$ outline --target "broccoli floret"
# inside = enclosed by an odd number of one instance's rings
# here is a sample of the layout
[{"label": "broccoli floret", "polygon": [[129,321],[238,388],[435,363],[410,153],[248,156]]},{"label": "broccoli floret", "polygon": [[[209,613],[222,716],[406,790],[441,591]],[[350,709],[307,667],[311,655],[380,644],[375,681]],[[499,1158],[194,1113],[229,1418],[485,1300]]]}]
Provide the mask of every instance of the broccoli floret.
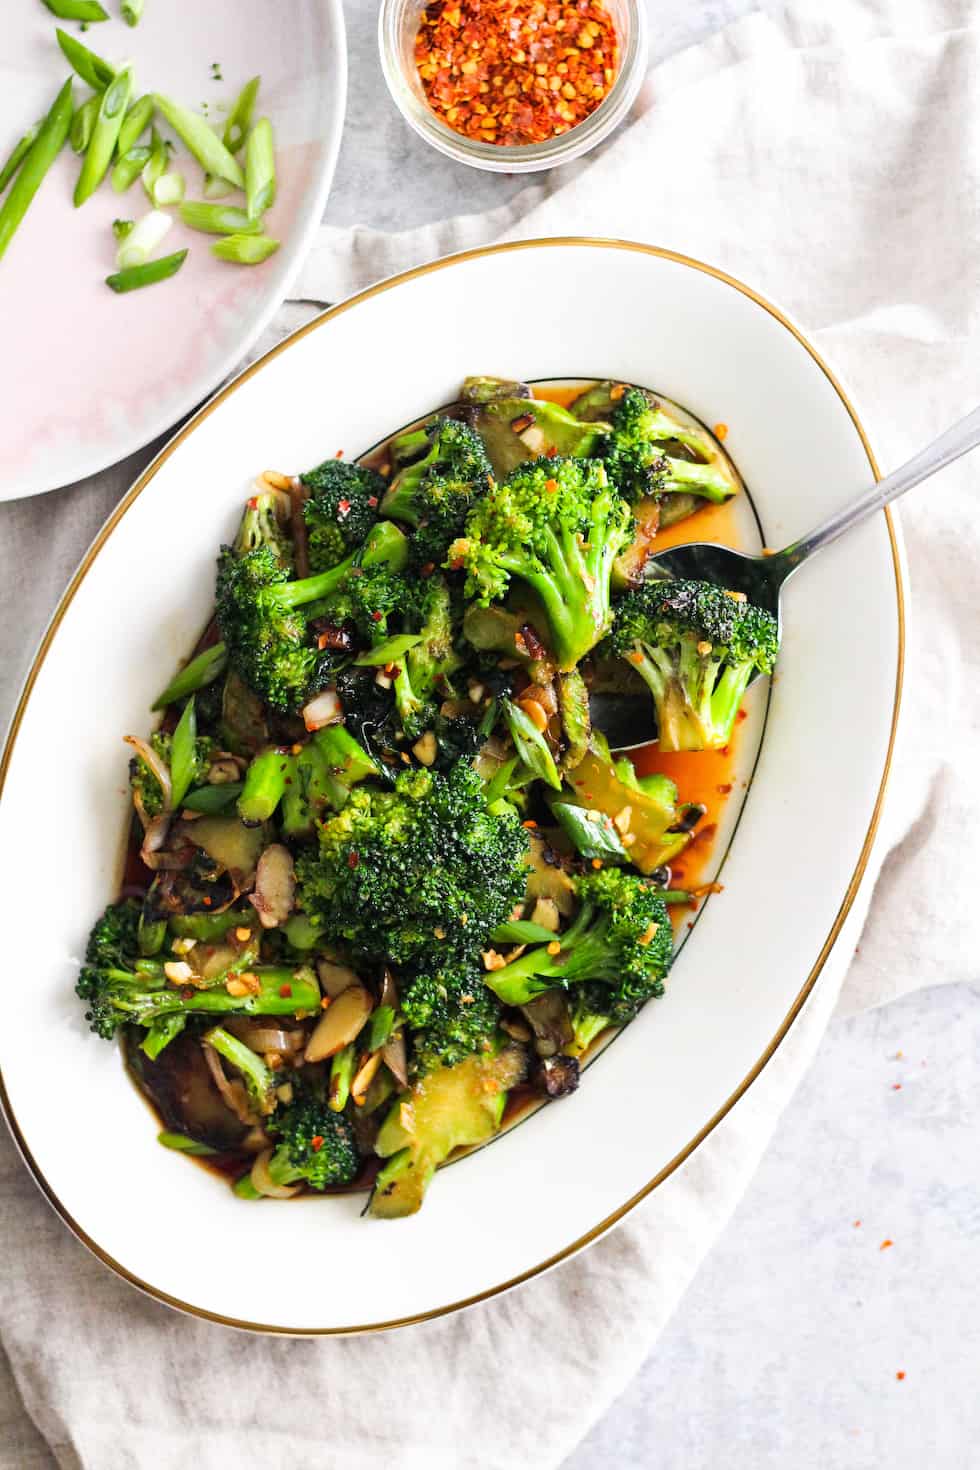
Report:
[{"label": "broccoli floret", "polygon": [[584,1053],[599,1034],[613,1024],[612,1015],[612,993],[608,985],[591,981],[576,985],[569,998],[569,1015],[574,1035],[570,1049],[576,1056]]},{"label": "broccoli floret", "polygon": [[442,565],[449,545],[462,533],[466,518],[474,504],[486,493],[490,482],[491,467],[481,437],[465,423],[445,418],[432,420],[424,429],[396,438],[391,448],[396,459],[412,459],[396,476],[383,499],[381,513],[414,527],[412,554],[415,566]]},{"label": "broccoli floret", "polygon": [[472,955],[524,894],[528,839],[515,814],[489,812],[482,782],[472,767],[462,761],[445,774],[423,769],[402,772],[389,792],[366,783],[355,788],[343,809],[320,826],[317,849],[296,858],[300,906],[329,938],[345,941],[359,956],[398,963],[445,965],[453,956]]},{"label": "broccoli floret", "polygon": [[404,733],[413,740],[433,724],[437,711],[434,695],[439,681],[447,678],[461,666],[462,660],[453,647],[454,632],[451,595],[447,582],[442,577],[431,577],[416,588],[412,607],[406,620],[406,631],[418,631],[422,641],[410,649],[400,661],[394,685],[395,700]]},{"label": "broccoli floret", "polygon": [[360,1168],[360,1157],[351,1123],[345,1114],[331,1109],[326,1100],[294,1082],[294,1101],[277,1110],[267,1124],[269,1132],[280,1137],[281,1141],[269,1161],[268,1172],[274,1184],[287,1185],[301,1182],[316,1190],[352,1182]]},{"label": "broccoli floret", "polygon": [[254,495],[247,501],[233,547],[234,554],[241,557],[264,546],[271,551],[281,569],[290,574],[293,567],[293,547],[285,526],[284,499],[280,492],[269,491]]},{"label": "broccoli floret", "polygon": [[396,528],[377,526],[364,546],[329,570],[304,579],[290,581],[267,546],[239,556],[225,546],[219,558],[216,594],[217,620],[233,667],[250,687],[272,707],[283,712],[293,712],[326,685],[336,667],[337,657],[330,649],[320,650],[310,636],[309,619],[312,611],[322,611],[330,598],[338,594],[355,568],[366,576],[376,568],[404,565],[405,543]]},{"label": "broccoli floret", "polygon": [[264,1116],[272,1113],[276,1105],[277,1077],[259,1055],[243,1042],[220,1025],[206,1032],[203,1038],[204,1042],[209,1045],[241,1075],[250,1103],[257,1113]]},{"label": "broccoli floret", "polygon": [[[163,809],[163,793],[159,781],[141,757],[137,754],[129,761],[129,779],[134,802],[141,806],[145,816],[152,819]],[[202,735],[195,740],[191,777],[188,790],[198,786],[205,781],[214,750],[214,741]],[[150,745],[166,767],[170,767],[172,748],[172,735],[156,732],[150,738]]]},{"label": "broccoli floret", "polygon": [[337,623],[353,625],[362,639],[371,644],[381,641],[388,633],[388,621],[392,614],[403,610],[412,597],[413,585],[397,572],[383,566],[366,568],[357,566],[351,569],[335,593],[330,596],[323,609],[324,613]]},{"label": "broccoli floret", "polygon": [[778,623],[770,613],[712,584],[697,581],[647,582],[626,595],[616,607],[615,622],[609,641],[610,651],[625,657],[650,688],[655,702],[660,746],[665,751],[719,748],[727,743],[746,687],[756,673],[771,674],[778,652]]},{"label": "broccoli floret", "polygon": [[466,593],[484,605],[504,597],[514,577],[526,582],[538,596],[547,617],[550,644],[562,670],[571,669],[601,640],[610,623],[610,581],[614,559],[630,537],[633,517],[628,506],[610,487],[603,465],[597,460],[547,459],[518,467],[502,484],[494,486],[468,517],[464,535],[449,548],[448,565],[467,571]]},{"label": "broccoli floret", "polygon": [[136,898],[130,898],[108,906],[91,930],[86,946],[85,959],[87,965],[103,968],[118,968],[127,969],[139,957],[138,932],[141,913],[141,904]]},{"label": "broccoli floret", "polygon": [[663,981],[672,960],[673,936],[667,908],[657,889],[643,878],[616,868],[605,868],[574,880],[580,908],[571,926],[555,938],[561,949],[551,954],[552,944],[535,945],[504,967],[487,973],[484,981],[506,1005],[522,1005],[547,989],[598,980],[610,987],[610,1014],[618,1021],[629,1019],[647,998],[663,994]]},{"label": "broccoli floret", "polygon": [[452,1066],[468,1055],[489,1049],[496,1034],[500,1013],[499,1000],[485,987],[480,966],[467,960],[402,975],[401,1010],[411,1033],[415,1072],[422,1075],[440,1066]]},{"label": "broccoli floret", "polygon": [[622,396],[612,416],[612,429],[603,442],[601,450],[611,480],[620,494],[632,503],[641,498],[672,493],[689,493],[720,504],[735,494],[735,486],[727,476],[712,465],[672,456],[664,449],[674,443],[683,444],[705,460],[711,453],[710,442],[706,436],[687,429],[665,413],[638,388],[630,388]]},{"label": "broccoli floret", "polygon": [[380,502],[385,490],[385,482],[376,471],[367,467],[332,458],[299,477],[311,492],[302,509],[308,530],[308,550],[310,570],[315,574],[333,567],[364,542],[378,518]]},{"label": "broccoli floret", "polygon": [[239,997],[230,995],[222,982],[225,975],[215,976],[212,989],[196,988],[179,980],[169,981],[164,960],[140,958],[138,940],[140,905],[132,900],[108,909],[92,930],[76,986],[76,994],[89,1005],[85,1015],[94,1033],[110,1040],[121,1025],[130,1023],[150,1028],[173,1024],[170,1018],[185,1019],[193,1015],[291,1015],[299,1011],[316,1011],[321,993],[314,977],[299,970],[283,968],[249,968],[259,982],[259,989]]}]

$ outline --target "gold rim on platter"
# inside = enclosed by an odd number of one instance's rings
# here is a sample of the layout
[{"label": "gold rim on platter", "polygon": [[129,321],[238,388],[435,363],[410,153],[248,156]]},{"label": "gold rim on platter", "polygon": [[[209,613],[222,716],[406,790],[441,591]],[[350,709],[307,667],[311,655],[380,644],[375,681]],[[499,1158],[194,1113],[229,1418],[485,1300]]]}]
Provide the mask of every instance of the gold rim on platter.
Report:
[{"label": "gold rim on platter", "polygon": [[[905,597],[900,554],[892,514],[884,509],[895,574],[898,639],[895,693],[887,753],[871,818],[858,860],[830,931],[801,988],[770,1043],[743,1080],[694,1137],[650,1181],[592,1229],[555,1254],[513,1278],[460,1301],[391,1321],[338,1327],[294,1329],[236,1319],[189,1304],[140,1279],[105,1252],[69,1214],[47,1182],[22,1135],[0,1072],[0,1104],[20,1153],[45,1198],[79,1240],[110,1269],[154,1299],[199,1318],[245,1330],[285,1336],[339,1336],[381,1332],[437,1319],[500,1295],[564,1261],[606,1233],[692,1155],[757,1078],[781,1044],[814,987],[851,908],[868,864],[879,822],[893,756],[902,695],[905,655]],[[140,476],[97,534],[65,591],[38,648],[19,698],[0,760],[0,800],[15,742],[33,687],[52,642],[85,576],[115,527],[171,455],[206,417],[267,363],[302,338],[358,304],[410,280],[474,258],[537,248],[578,247],[622,250],[655,256],[703,273],[735,289],[773,317],[800,343],[831,384],[854,425],[876,480],[881,475],[863,425],[840,382],[800,329],[780,310],[746,284],[713,266],[676,252],[638,242],[575,236],[536,239],[470,249],[414,268],[375,284],[320,314],[261,357],[204,405],[181,429]]]}]

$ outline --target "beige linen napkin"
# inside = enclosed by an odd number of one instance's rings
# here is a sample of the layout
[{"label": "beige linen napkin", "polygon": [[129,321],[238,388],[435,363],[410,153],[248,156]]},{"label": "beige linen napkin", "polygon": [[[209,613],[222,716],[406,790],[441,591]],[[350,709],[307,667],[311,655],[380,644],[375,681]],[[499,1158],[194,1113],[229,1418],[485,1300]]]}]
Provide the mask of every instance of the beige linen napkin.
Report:
[{"label": "beige linen napkin", "polygon": [[[528,190],[504,210],[397,237],[324,230],[297,294],[325,301],[439,252],[493,239],[585,232],[646,240],[703,257],[742,277],[789,308],[850,383],[884,466],[890,466],[976,403],[980,302],[977,290],[980,180],[980,10],[969,0],[844,0],[751,17],[653,72],[638,120],[596,159]],[[863,914],[856,912],[795,1028],[752,1089],[688,1163],[594,1248],[510,1295],[421,1328],[349,1341],[260,1340],[178,1315],[139,1295],[96,1263],[49,1212],[5,1139],[0,1144],[0,1231],[5,1242],[0,1335],[25,1406],[62,1467],[218,1470],[333,1465],[350,1470],[509,1470],[516,1465],[557,1466],[635,1372],[742,1192],[824,1029]],[[851,1009],[882,1002],[913,986],[974,977],[980,910],[964,890],[980,856],[980,799],[971,775],[980,709],[980,640],[972,601],[980,548],[974,507],[980,466],[967,460],[915,495],[904,514],[914,601],[904,729],[882,841],[890,850],[841,1004]],[[0,508],[0,666],[7,709],[24,652],[81,550],[133,471],[133,465],[63,496]],[[21,1437],[5,1465],[42,1466],[42,1451],[0,1392],[0,1421]],[[932,920],[955,909],[958,921],[935,936]]]}]

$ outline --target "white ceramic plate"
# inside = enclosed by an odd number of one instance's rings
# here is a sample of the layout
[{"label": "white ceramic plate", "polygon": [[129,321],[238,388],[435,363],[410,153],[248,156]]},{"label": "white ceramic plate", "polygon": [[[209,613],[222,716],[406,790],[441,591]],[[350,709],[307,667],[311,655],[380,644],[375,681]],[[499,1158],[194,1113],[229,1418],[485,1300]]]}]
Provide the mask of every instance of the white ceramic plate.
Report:
[{"label": "white ceramic plate", "polygon": [[[88,1034],[73,989],[76,959],[93,916],[114,892],[126,801],[124,731],[146,728],[149,703],[204,624],[211,604],[214,548],[234,531],[241,497],[257,470],[302,468],[342,448],[350,456],[450,397],[467,371],[533,378],[610,375],[657,387],[708,422],[729,424],[728,447],[745,478],[768,545],[783,544],[869,483],[870,450],[840,388],[794,326],[745,287],[702,265],[641,246],[550,240],[466,254],[402,276],[334,309],[240,377],[186,427],[143,476],[104,528],[63,600],[33,668],[0,769],[0,887],[9,917],[6,970],[32,982],[7,986],[0,1061],[8,1118],[35,1178],[66,1222],[108,1265],[160,1298],[200,1314],[275,1331],[332,1332],[420,1320],[501,1291],[592,1241],[689,1154],[770,1057],[826,959],[867,864],[897,718],[903,635],[901,570],[892,528],[883,514],[797,577],[786,605],[784,649],[755,773],[724,870],[725,891],[707,902],[673,972],[666,1000],[650,1005],[594,1064],[580,1090],[439,1175],[420,1215],[396,1224],[360,1220],[361,1197],[245,1205],[210,1174],[155,1144],[155,1123],[124,1074],[118,1054]],[[320,1263],[296,1293],[253,1263],[271,1257]],[[223,1244],[219,1260],[172,1248],[200,1218]],[[759,687],[740,750],[741,778],[749,780],[766,703]],[[43,874],[58,872],[60,901],[52,914]],[[77,1134],[66,1148],[64,1097],[70,1096]],[[840,659],[861,627],[860,658]],[[759,542],[746,504],[743,537]]]},{"label": "white ceramic plate", "polygon": [[[237,366],[285,296],[323,214],[339,147],[346,101],[346,49],[341,0],[147,0],[142,22],[132,30],[117,19],[91,26],[81,39],[109,62],[132,59],[137,90],[166,92],[195,110],[206,102],[210,119],[223,126],[220,104],[230,104],[251,75],[262,75],[258,115],[268,115],[275,127],[278,198],[268,217],[268,231],[283,243],[271,260],[252,268],[222,264],[210,256],[211,237],[184,229],[178,219],[159,252],[190,246],[191,254],[175,279],[120,298],[103,284],[116,265],[112,219],[136,217],[150,208],[140,182],[120,196],[107,183],[78,211],[71,202],[79,161],[67,146],[47,177],[0,265],[0,321],[17,370],[5,374],[0,449],[0,501],[43,492],[98,472],[172,428]],[[0,72],[0,157],[46,109],[70,70],[55,41],[56,25],[78,35],[78,24],[57,21],[38,0],[21,0],[4,8],[4,40]],[[180,151],[173,164],[186,175],[189,198],[200,198],[201,169]],[[90,93],[76,80],[76,105]],[[107,0],[106,9],[118,17],[118,0]],[[212,62],[218,62],[222,80],[211,77]]]}]

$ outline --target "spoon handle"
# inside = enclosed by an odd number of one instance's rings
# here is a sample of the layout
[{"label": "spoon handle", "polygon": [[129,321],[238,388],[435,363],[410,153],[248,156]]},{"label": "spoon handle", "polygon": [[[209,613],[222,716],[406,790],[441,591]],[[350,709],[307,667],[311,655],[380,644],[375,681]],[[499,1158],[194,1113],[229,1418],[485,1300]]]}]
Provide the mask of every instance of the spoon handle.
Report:
[{"label": "spoon handle", "polygon": [[778,555],[790,571],[823,547],[891,502],[980,444],[980,408],[977,408],[942,434],[910,460],[881,480],[867,493],[829,518],[811,532],[789,546]]}]

